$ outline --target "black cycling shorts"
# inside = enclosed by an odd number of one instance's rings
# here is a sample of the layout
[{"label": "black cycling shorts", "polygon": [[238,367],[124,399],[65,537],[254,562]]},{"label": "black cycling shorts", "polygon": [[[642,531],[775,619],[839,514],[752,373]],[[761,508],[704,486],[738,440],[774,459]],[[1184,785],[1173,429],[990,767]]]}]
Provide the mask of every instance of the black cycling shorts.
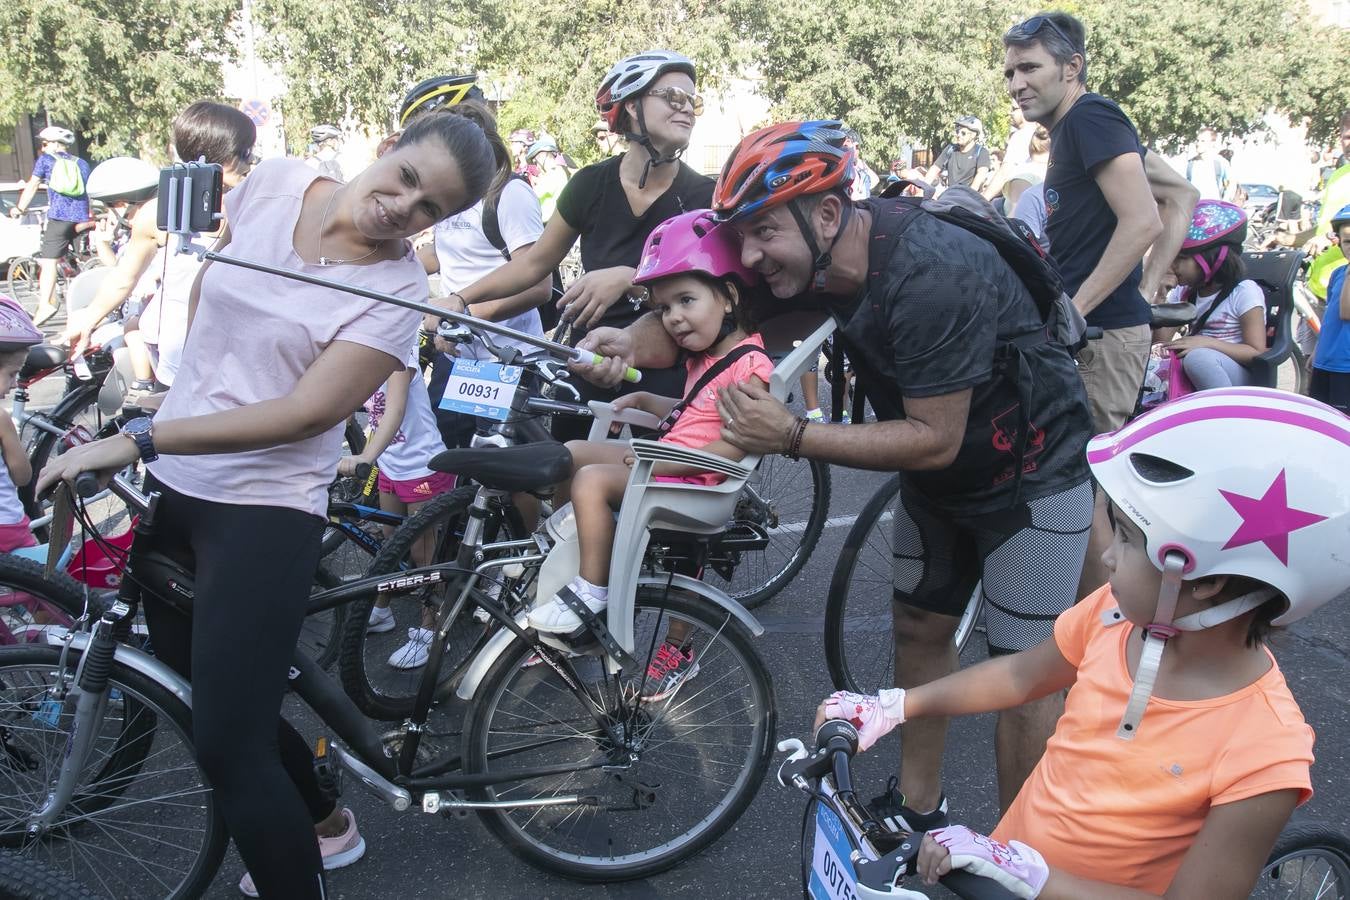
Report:
[{"label": "black cycling shorts", "polygon": [[1309,396],[1329,405],[1350,416],[1350,373],[1335,372],[1314,367],[1311,371],[1311,377],[1309,387]]},{"label": "black cycling shorts", "polygon": [[76,237],[76,228],[79,223],[48,219],[42,238],[37,257],[43,259],[60,259]]},{"label": "black cycling shorts", "polygon": [[969,516],[954,516],[899,492],[894,515],[893,600],[930,612],[959,617],[964,613],[978,582],[984,595],[986,632],[991,653],[1027,650],[1051,636],[1055,619],[1075,603],[1093,515],[1094,495],[1090,480],[1069,488],[998,512]]}]

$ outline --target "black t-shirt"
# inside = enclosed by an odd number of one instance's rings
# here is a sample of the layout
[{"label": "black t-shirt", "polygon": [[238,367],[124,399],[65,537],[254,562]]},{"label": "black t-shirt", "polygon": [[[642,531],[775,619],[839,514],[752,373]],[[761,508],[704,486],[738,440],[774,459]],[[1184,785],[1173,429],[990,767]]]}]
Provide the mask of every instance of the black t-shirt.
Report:
[{"label": "black t-shirt", "polygon": [[[1096,94],[1084,94],[1051,131],[1051,150],[1044,191],[1047,220],[1046,230],[1068,294],[1074,295],[1097,266],[1117,226],[1117,219],[1093,177],[1098,166],[1127,153],[1144,154],[1136,129],[1117,104]],[[1149,305],[1139,292],[1142,263],[1136,264],[1120,285],[1086,316],[1088,324],[1104,328],[1122,328],[1151,322]]]},{"label": "black t-shirt", "polygon": [[970,186],[973,182],[978,168],[991,168],[991,160],[988,152],[984,146],[978,143],[973,145],[969,151],[962,151],[954,144],[949,144],[938,157],[936,164],[945,175],[947,186],[960,185]]},{"label": "black t-shirt", "polygon": [[[621,154],[583,168],[574,175],[559,195],[556,208],[566,223],[580,233],[581,261],[585,272],[618,266],[638,267],[646,238],[662,221],[689,211],[710,207],[714,181],[682,163],[671,186],[640,216],[635,216],[620,181]],[[607,310],[600,324],[624,328],[643,313],[621,298]]]},{"label": "black t-shirt", "polygon": [[[954,463],[944,470],[904,472],[904,490],[915,491],[939,508],[964,516],[1007,508],[1013,499],[1020,398],[1016,386],[996,361],[996,354],[1007,352],[1006,341],[1044,328],[1037,304],[994,246],[965,230],[922,213],[909,223],[888,259],[879,258],[886,243],[874,241],[868,279],[859,297],[829,305],[868,399],[880,419],[903,418],[903,397],[922,398],[973,389],[966,433]],[[1022,502],[1072,487],[1088,477],[1084,448],[1092,430],[1086,396],[1073,359],[1060,344],[1041,343],[1022,351],[1033,381],[1028,404],[1029,436],[1023,453]],[[887,211],[905,208],[893,200],[870,200],[860,205],[873,211],[872,235],[886,234],[896,221]]]}]

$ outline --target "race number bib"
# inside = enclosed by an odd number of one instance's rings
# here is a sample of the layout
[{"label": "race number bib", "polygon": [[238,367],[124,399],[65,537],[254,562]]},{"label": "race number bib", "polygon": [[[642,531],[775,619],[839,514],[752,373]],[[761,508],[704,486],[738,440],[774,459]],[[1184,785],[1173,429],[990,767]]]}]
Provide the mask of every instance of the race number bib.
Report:
[{"label": "race number bib", "polygon": [[819,802],[816,806],[816,825],[811,874],[809,881],[809,892],[812,900],[857,900],[856,874],[850,859],[852,848],[843,824],[834,812]]},{"label": "race number bib", "polygon": [[502,421],[506,420],[522,373],[522,367],[504,365],[490,361],[456,359],[439,407],[450,411]]}]

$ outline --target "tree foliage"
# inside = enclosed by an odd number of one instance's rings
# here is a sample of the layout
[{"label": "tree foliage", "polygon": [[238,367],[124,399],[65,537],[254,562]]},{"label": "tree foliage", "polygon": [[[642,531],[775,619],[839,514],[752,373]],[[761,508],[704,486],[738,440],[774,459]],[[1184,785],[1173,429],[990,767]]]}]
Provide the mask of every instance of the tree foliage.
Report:
[{"label": "tree foliage", "polygon": [[229,31],[238,0],[135,0],[7,0],[0,4],[0,121],[11,121],[44,108],[54,121],[80,130],[95,155],[162,150],[168,145],[168,124],[182,107],[197,99],[218,97],[222,90],[221,64],[234,50]]},{"label": "tree foliage", "polygon": [[471,3],[464,0],[337,0],[255,0],[253,11],[258,32],[267,36],[257,42],[259,56],[279,66],[289,88],[281,104],[292,146],[304,146],[302,137],[315,123],[354,121],[376,128],[390,125],[405,90],[428,75],[474,71],[485,48],[491,48],[503,25],[503,7],[492,0]]}]

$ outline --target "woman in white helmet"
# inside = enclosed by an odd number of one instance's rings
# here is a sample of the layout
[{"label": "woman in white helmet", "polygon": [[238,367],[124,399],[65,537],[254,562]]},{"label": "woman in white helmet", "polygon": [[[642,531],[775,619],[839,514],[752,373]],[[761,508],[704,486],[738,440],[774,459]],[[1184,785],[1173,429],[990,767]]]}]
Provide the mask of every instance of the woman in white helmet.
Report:
[{"label": "woman in white helmet", "polygon": [[[555,212],[528,256],[515,258],[480,280],[436,302],[458,311],[468,307],[475,315],[500,321],[522,311],[510,301],[556,268],[579,239],[584,275],[572,284],[558,302],[563,318],[573,323],[572,339],[579,340],[587,330],[600,324],[623,327],[642,315],[632,282],[648,235],[669,217],[710,206],[713,182],[680,161],[704,102],[695,89],[695,68],[691,59],[669,50],[650,50],[618,61],[602,79],[596,98],[596,107],[612,132],[626,137],[628,151],[579,170],[559,193]],[[670,396],[681,396],[685,377],[682,366],[644,373],[643,390]],[[585,437],[586,423],[558,418],[553,433],[561,440]],[[583,399],[612,400],[618,392],[581,384]]]},{"label": "woman in white helmet", "polygon": [[858,727],[864,749],[904,719],[971,714],[1006,708],[1070,687],[1065,711],[1036,768],[989,839],[959,825],[930,832],[919,855],[919,873],[931,881],[957,866],[994,878],[1021,898],[1191,897],[1218,900],[1248,898],[1271,848],[1295,807],[1310,798],[1313,737],[1266,643],[1271,630],[1303,618],[1350,587],[1343,551],[1350,541],[1350,419],[1317,401],[1265,388],[1226,388],[1193,394],[1090,441],[1086,452],[1094,477],[1110,500],[1116,536],[1103,556],[1111,581],[1058,618],[1052,640],[916,688],[867,696],[838,692],[825,700],[817,718],[847,718]]}]

